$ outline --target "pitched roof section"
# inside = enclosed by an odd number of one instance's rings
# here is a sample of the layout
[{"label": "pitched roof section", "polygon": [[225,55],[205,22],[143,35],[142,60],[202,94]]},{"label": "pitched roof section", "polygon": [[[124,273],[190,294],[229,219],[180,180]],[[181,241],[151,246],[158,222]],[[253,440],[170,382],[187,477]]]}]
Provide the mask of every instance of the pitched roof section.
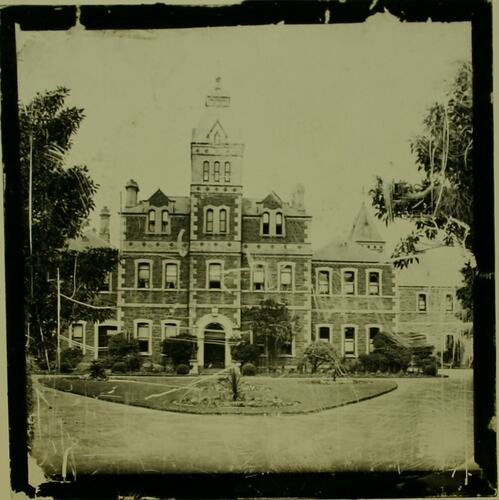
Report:
[{"label": "pitched roof section", "polygon": [[354,262],[377,263],[382,263],[384,260],[384,256],[380,253],[367,249],[356,243],[351,241],[346,241],[334,240],[313,254],[312,260],[321,261]]},{"label": "pitched roof section", "polygon": [[84,232],[81,236],[67,241],[67,245],[69,250],[80,251],[80,252],[95,248],[115,248],[115,247],[103,239],[98,236],[94,230],[89,230]]},{"label": "pitched roof section", "polygon": [[[261,216],[263,212],[263,201],[259,199],[253,198],[248,198],[244,197],[242,207],[242,216]],[[282,205],[280,205],[285,216],[300,217],[307,217],[307,214],[304,208],[299,208],[295,207],[288,203],[281,200]],[[267,206],[268,209],[272,207]]]},{"label": "pitched roof section", "polygon": [[370,215],[364,202],[363,202],[354,222],[349,238],[353,242],[385,242],[375,225],[373,219]]},{"label": "pitched roof section", "polygon": [[466,261],[470,259],[471,255],[467,254],[463,249],[455,247],[444,247],[430,250],[419,255],[419,263],[414,262],[404,269],[397,270],[398,286],[419,286],[458,287],[463,285],[463,277],[459,270],[464,266]]},{"label": "pitched roof section", "polygon": [[[190,214],[190,198],[186,196],[172,196],[168,197],[159,190],[148,199],[138,202],[137,206],[131,207],[123,207],[122,213],[131,213],[136,214],[145,213],[152,206],[169,206],[170,214]],[[159,204],[152,204],[151,200],[159,193],[158,197],[160,201],[156,200]],[[164,196],[167,200],[165,204],[164,200],[159,196]],[[173,212],[170,210],[173,204]]]},{"label": "pitched roof section", "polygon": [[150,206],[160,207],[162,206],[166,206],[168,205],[170,201],[168,197],[159,189],[148,199],[148,201]]}]

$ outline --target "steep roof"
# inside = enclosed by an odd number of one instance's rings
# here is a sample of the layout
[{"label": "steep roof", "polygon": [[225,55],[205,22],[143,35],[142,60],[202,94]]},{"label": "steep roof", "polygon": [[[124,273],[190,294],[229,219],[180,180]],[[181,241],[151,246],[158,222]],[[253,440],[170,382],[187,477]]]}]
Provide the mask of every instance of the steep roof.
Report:
[{"label": "steep roof", "polygon": [[174,214],[186,214],[190,213],[190,198],[187,196],[167,196],[159,189],[147,200],[143,200],[133,207],[123,207],[123,213],[145,213],[152,206],[167,206],[173,203],[174,209]]},{"label": "steep roof", "polygon": [[[242,216],[260,216],[264,210],[263,211],[263,207],[272,208],[271,206],[264,204],[264,200],[268,198],[272,198],[271,193],[263,200],[255,198],[250,198],[244,197],[242,205]],[[299,208],[295,207],[287,202],[283,202],[278,195],[274,193],[281,201],[282,205],[276,205],[276,208],[281,207],[283,212],[285,216],[307,216],[306,212],[304,208]]]},{"label": "steep roof", "polygon": [[69,250],[78,251],[84,251],[88,250],[92,248],[115,248],[115,247],[103,239],[99,237],[97,233],[93,230],[86,230],[80,237],[68,240],[67,245]]},{"label": "steep roof", "polygon": [[161,190],[162,189],[158,189],[148,200],[150,206],[160,207],[163,206],[167,206],[170,200],[169,199]]},{"label": "steep roof", "polygon": [[371,215],[370,216],[364,201],[356,217],[351,231],[349,237],[350,240],[356,242],[384,242],[384,241],[375,225],[374,221]]},{"label": "steep roof", "polygon": [[311,260],[324,261],[355,262],[378,263],[382,263],[384,260],[384,256],[380,253],[367,249],[354,242],[350,241],[333,240],[328,244],[314,254]]}]

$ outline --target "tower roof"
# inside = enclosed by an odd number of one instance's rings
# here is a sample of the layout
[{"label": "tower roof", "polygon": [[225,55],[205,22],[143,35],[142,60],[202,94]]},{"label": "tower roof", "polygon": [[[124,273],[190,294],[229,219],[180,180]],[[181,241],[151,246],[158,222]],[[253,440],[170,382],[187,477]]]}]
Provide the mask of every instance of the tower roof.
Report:
[{"label": "tower roof", "polygon": [[199,143],[215,143],[224,144],[241,142],[241,136],[240,132],[236,126],[231,113],[230,101],[230,97],[226,91],[224,91],[221,85],[221,78],[217,76],[215,87],[206,97],[204,113],[197,128],[193,129],[192,137],[192,141]]},{"label": "tower roof", "polygon": [[363,202],[354,222],[352,229],[349,236],[349,240],[355,242],[385,242],[375,225],[373,220],[368,211],[365,202]]}]

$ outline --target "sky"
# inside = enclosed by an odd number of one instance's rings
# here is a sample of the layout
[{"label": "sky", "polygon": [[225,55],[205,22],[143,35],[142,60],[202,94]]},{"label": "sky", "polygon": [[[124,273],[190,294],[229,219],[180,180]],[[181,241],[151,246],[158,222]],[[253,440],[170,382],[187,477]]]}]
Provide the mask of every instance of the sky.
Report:
[{"label": "sky", "polygon": [[[202,116],[205,96],[211,90],[218,75],[231,97],[233,113],[244,136],[243,184],[245,196],[262,199],[272,189],[287,201],[298,181],[305,186],[305,205],[312,218],[312,246],[318,250],[332,239],[346,237],[362,201],[375,178],[418,180],[418,173],[409,147],[410,139],[422,131],[422,121],[430,105],[442,98],[459,60],[471,60],[471,32],[469,23],[402,23],[387,14],[378,14],[362,24],[295,26],[280,25],[174,30],[86,32],[81,25],[66,32],[18,32],[19,101],[26,103],[37,93],[63,85],[72,90],[68,104],[84,108],[86,116],[74,140],[68,164],[86,164],[100,188],[95,198],[97,212],[106,204],[111,211],[112,242],[118,243],[120,193],[131,177],[139,183],[141,199],[146,199],[158,188],[173,196],[188,195],[190,179],[190,135]],[[401,227],[396,226],[385,231],[388,242],[399,240]],[[98,227],[98,217],[94,214],[90,222]]]}]

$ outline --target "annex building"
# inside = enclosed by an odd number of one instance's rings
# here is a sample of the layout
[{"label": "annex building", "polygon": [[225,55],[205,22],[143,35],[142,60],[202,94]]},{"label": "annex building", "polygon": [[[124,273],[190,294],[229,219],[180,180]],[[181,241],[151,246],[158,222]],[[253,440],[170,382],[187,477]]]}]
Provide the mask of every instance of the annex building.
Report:
[{"label": "annex building", "polygon": [[[126,185],[126,198],[121,213],[121,242],[119,266],[101,295],[105,303],[116,305],[116,317],[101,324],[73,323],[68,337],[95,357],[106,348],[109,337],[117,332],[124,332],[138,339],[141,353],[155,361],[160,360],[162,339],[188,332],[198,338],[197,363],[199,368],[227,366],[231,361],[229,341],[247,331],[241,326],[242,311],[267,299],[284,302],[300,326],[291,343],[281,346],[281,364],[294,364],[309,343],[318,339],[330,342],[342,356],[354,358],[371,350],[374,337],[379,332],[398,333],[401,323],[410,317],[401,315],[401,305],[414,309],[415,317],[420,318],[423,312],[420,297],[427,292],[411,290],[415,301],[401,300],[395,269],[384,257],[385,243],[373,224],[365,205],[361,206],[347,241],[332,241],[318,252],[313,252],[310,239],[311,216],[306,212],[303,186],[297,186],[290,201],[283,200],[274,190],[257,198],[246,198],[242,181],[244,145],[230,115],[230,98],[222,89],[218,78],[216,88],[206,97],[204,113],[198,126],[193,130],[191,142],[191,179],[189,195],[175,196],[159,189],[145,199],[139,199],[139,184],[131,179]],[[442,303],[448,318],[455,316],[455,294],[446,290]],[[101,213],[100,241],[109,241],[109,210],[103,209]]]}]

